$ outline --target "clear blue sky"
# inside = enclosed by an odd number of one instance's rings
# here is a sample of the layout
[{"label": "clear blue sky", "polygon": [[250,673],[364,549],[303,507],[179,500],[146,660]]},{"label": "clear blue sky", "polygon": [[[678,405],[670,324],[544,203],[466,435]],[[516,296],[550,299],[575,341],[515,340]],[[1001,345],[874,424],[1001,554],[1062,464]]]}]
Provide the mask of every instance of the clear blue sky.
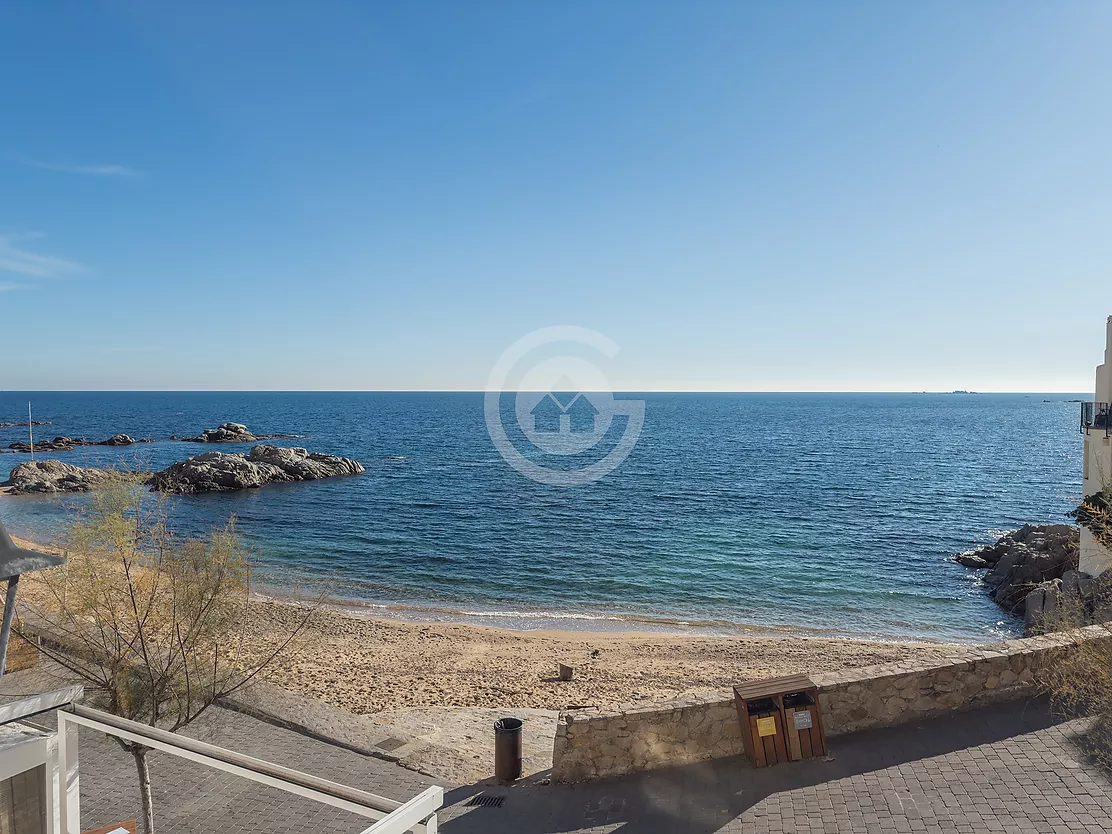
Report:
[{"label": "clear blue sky", "polygon": [[0,9],[0,389],[480,389],[496,357],[519,336],[544,325],[577,324],[606,333],[623,349],[609,369],[614,386],[627,390],[1090,390],[1112,301],[1112,4],[1105,2],[721,2],[107,3],[27,1]]}]

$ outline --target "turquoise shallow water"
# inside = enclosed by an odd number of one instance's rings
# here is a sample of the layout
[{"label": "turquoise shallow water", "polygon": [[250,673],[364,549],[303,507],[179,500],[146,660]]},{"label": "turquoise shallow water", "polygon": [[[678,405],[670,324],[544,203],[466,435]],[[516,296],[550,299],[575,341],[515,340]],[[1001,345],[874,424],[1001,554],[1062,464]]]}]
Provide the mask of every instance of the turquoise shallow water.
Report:
[{"label": "turquoise shallow water", "polygon": [[[234,513],[257,556],[261,583],[283,591],[324,587],[337,597],[418,618],[462,619],[519,626],[787,631],[905,639],[985,641],[1018,628],[984,597],[968,572],[945,557],[1026,521],[1060,521],[1081,495],[1076,395],[692,394],[618,395],[646,400],[644,432],[627,461],[600,482],[576,488],[545,486],[524,478],[503,462],[488,437],[479,393],[7,393],[0,394],[0,420],[17,420],[31,398],[43,438],[61,434],[101,439],[120,431],[157,442],[123,449],[96,447],[49,455],[79,465],[118,463],[158,468],[209,448],[169,440],[233,419],[260,433],[302,433],[305,439],[274,442],[356,457],[368,468],[364,476],[173,500],[173,523],[182,530],[201,531]],[[17,533],[45,539],[57,535],[73,498],[13,497],[0,499],[0,519]],[[25,437],[26,429],[0,429],[0,447]],[[3,454],[0,472],[28,456]]]}]

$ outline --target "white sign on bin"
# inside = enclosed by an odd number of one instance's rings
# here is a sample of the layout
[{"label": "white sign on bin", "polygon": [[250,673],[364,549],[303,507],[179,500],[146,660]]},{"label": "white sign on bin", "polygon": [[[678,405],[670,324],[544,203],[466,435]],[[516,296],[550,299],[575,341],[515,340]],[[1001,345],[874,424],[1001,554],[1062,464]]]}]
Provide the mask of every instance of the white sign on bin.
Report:
[{"label": "white sign on bin", "polygon": [[813,727],[812,720],[812,713],[808,710],[794,711],[793,718],[794,726],[795,730],[809,729]]}]

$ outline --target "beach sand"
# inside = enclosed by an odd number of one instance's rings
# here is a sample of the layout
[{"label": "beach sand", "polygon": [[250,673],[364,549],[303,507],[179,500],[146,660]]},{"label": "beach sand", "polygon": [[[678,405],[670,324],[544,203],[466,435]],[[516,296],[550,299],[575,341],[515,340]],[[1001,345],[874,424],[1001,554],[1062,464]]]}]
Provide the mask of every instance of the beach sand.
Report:
[{"label": "beach sand", "polygon": [[[416,623],[368,618],[326,608],[316,613],[299,655],[284,660],[269,678],[278,685],[362,714],[414,706],[464,706],[560,709],[575,706],[604,706],[633,701],[657,701],[683,694],[719,691],[747,678],[836,670],[900,660],[942,657],[955,648],[945,644],[912,644],[804,637],[719,637],[606,632],[516,631],[486,626]],[[286,631],[298,613],[291,605],[262,599],[255,604],[261,627]],[[555,681],[559,662],[576,668],[572,682]]]},{"label": "beach sand", "polygon": [[[942,657],[956,647],[947,644],[895,643],[832,638],[744,636],[724,637],[647,633],[538,630],[520,631],[477,625],[411,622],[368,617],[342,609],[321,605],[293,646],[265,676],[276,685],[360,714],[414,707],[479,707],[557,709],[588,706],[603,707],[631,701],[659,701],[679,695],[721,691],[744,679],[798,673],[814,673],[902,660]],[[252,630],[273,639],[289,634],[305,610],[292,602],[257,596],[252,599]],[[557,681],[558,662],[575,668],[573,681]],[[37,576],[31,573],[21,594],[34,598]],[[53,548],[15,539],[20,546],[58,552]]]}]

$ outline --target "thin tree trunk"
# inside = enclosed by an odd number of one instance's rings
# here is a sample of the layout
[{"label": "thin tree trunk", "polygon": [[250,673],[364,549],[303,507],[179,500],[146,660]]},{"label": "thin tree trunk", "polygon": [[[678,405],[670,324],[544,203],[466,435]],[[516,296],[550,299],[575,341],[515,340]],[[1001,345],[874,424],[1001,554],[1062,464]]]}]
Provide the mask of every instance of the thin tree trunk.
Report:
[{"label": "thin tree trunk", "polygon": [[150,748],[137,745],[132,751],[138,773],[142,806],[142,816],[141,829],[144,834],[154,834],[154,826],[153,807],[150,782],[150,777],[147,759]]}]

